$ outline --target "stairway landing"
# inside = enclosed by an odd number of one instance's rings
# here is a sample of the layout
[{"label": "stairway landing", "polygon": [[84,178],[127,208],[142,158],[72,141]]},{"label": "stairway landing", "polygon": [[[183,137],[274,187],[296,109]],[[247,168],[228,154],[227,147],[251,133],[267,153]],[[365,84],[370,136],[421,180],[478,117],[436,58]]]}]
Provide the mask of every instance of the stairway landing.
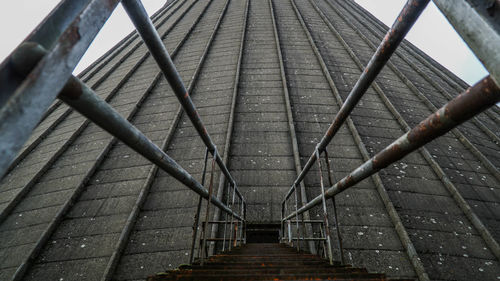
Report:
[{"label": "stairway landing", "polygon": [[[337,263],[330,265],[327,260],[321,258],[315,255],[303,252],[297,252],[294,248],[278,243],[251,243],[240,247],[234,248],[232,251],[210,257],[202,266],[198,263],[188,266],[182,266],[178,269],[148,277],[148,281],[187,280],[236,280],[240,281],[249,280],[369,280],[373,281],[378,280],[388,280],[384,274],[378,273],[368,273],[366,269],[362,268],[355,268],[349,265],[341,265]],[[403,281],[401,278],[397,281]]]}]

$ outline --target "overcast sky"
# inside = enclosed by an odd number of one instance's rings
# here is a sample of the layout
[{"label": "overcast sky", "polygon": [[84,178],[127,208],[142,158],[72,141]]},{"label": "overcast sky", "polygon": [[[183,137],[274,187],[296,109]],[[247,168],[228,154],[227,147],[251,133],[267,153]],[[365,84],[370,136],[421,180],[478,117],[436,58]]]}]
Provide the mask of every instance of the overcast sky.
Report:
[{"label": "overcast sky", "polygon": [[[461,38],[454,30],[432,1],[431,1],[408,34],[406,38],[407,39],[436,60],[468,83],[473,84],[488,74],[486,70]],[[354,0],[390,27],[406,2],[406,0]]]},{"label": "overcast sky", "polygon": [[[449,24],[432,2],[431,2],[410,32],[406,38],[471,85],[487,74],[484,68]],[[57,4],[60,0],[4,0],[0,12],[0,37],[3,41],[0,45],[0,60],[4,60],[13,50]],[[74,72],[76,75],[125,36],[133,30],[133,26],[122,7],[119,5],[80,62]],[[402,0],[355,0],[387,25],[391,25],[406,1]],[[150,15],[164,4],[166,0],[143,0],[144,5]]]}]

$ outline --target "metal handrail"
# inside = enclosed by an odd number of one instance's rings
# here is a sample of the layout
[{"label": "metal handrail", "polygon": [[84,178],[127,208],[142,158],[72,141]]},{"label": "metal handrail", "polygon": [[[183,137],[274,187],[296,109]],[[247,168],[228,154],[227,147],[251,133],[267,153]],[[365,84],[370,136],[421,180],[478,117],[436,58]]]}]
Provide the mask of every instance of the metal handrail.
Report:
[{"label": "metal handrail", "polygon": [[[120,1],[116,0],[108,0],[104,1],[90,0],[81,1],[63,0],[49,15],[7,59],[0,66],[0,137],[0,178],[2,178],[22,146],[27,140],[47,109],[51,105],[70,77],[73,70],[109,16]],[[48,51],[46,55],[32,67],[26,68],[22,63],[15,66],[15,61],[22,61],[29,58],[29,54],[23,53],[20,49],[27,44],[35,44]],[[27,77],[26,72],[32,74]]]},{"label": "metal handrail", "polygon": [[[190,174],[178,164],[83,82],[71,74],[74,68],[104,23],[120,1],[116,0],[101,1],[97,0],[75,1],[64,0],[49,15],[0,66],[0,136],[0,179],[4,175],[17,154],[54,99],[58,98],[140,154],[192,190],[200,196],[200,208],[202,198],[207,199],[207,208],[203,234],[199,241],[203,248],[212,237],[207,237],[206,229],[209,222],[210,210],[212,203],[226,214],[226,223],[233,225],[229,239],[229,244],[234,246],[245,241],[243,231],[245,227],[246,202],[238,189],[235,181],[220,156],[189,95],[179,74],[158,33],[140,0],[123,0],[122,4],[173,90],[183,108],[206,147],[206,159],[209,151],[213,156],[209,188],[205,189],[206,160],[201,184]],[[232,201],[225,202],[213,195],[213,185],[216,162],[229,184],[228,192],[233,191]],[[241,209],[234,209],[235,204],[240,205]],[[86,25],[89,21],[94,24]],[[232,217],[229,223],[228,216]]]},{"label": "metal handrail", "polygon": [[[336,226],[338,246],[342,263],[344,262],[342,242],[338,224],[335,200],[335,195],[354,185],[456,127],[462,123],[494,105],[500,101],[500,90],[498,86],[500,58],[498,51],[500,40],[498,24],[481,16],[480,11],[463,1],[457,6],[446,1],[434,0],[443,13],[447,16],[454,27],[483,62],[490,72],[489,76],[474,85],[439,109],[422,122],[343,178],[334,184],[326,148],[356,105],[375,79],[424,9],[430,0],[408,0],[406,4],[380,44],[321,140],[316,146],[304,167],[286,194],[282,202],[282,238],[286,237],[285,224],[289,227],[288,242],[297,241],[297,250],[301,241],[308,240],[300,237],[299,226],[299,215],[322,203],[323,212],[324,240],[328,245],[323,245],[324,253],[328,250],[328,258],[332,264],[333,257],[328,222],[328,211],[326,207],[326,199],[331,198],[334,210],[334,222]],[[297,185],[301,183],[316,161],[318,161],[321,193],[298,209],[296,203],[295,210],[285,216],[287,201],[291,195],[295,193],[295,202],[297,195]],[[320,155],[324,151],[331,186],[325,192]],[[291,222],[297,223],[297,238],[291,237]],[[469,15],[473,24],[468,25],[469,18],[465,15]],[[483,32],[478,32],[475,28]]]},{"label": "metal handrail", "polygon": [[[319,143],[315,146],[322,153],[326,148],[354,108],[391,56],[424,9],[430,0],[409,0],[401,12],[391,28],[386,35],[353,88],[331,124]],[[299,185],[313,165],[317,159],[314,151],[287,193],[284,200],[287,200],[293,192],[295,185]]]},{"label": "metal handrail", "polygon": [[[327,190],[324,196],[326,198],[330,198],[370,176],[391,164],[397,161],[431,141],[443,135],[452,129],[488,108],[500,102],[500,89],[489,75],[446,104],[392,143],[332,186]],[[323,199],[322,196],[317,196],[297,211],[283,218],[285,220],[291,219],[304,212],[321,203]]]},{"label": "metal handrail", "polygon": [[[182,107],[192,123],[195,129],[204,143],[207,149],[213,156],[212,167],[208,193],[210,198],[213,198],[213,184],[215,164],[216,163],[228,181],[230,189],[228,192],[232,189],[233,193],[232,203],[226,202],[229,206],[234,206],[235,202],[235,195],[237,195],[242,207],[246,208],[246,203],[243,197],[239,191],[236,183],[226,166],[201,119],[197,110],[180,76],[163,43],[140,0],[123,0],[122,3],[127,13],[131,19],[140,35],[168,81]],[[210,213],[211,199],[207,204],[204,223],[202,225],[202,233],[200,239],[200,245],[198,255],[203,265],[204,258],[208,256],[207,244],[208,222]],[[194,262],[194,252],[196,237],[198,231],[199,215],[201,208],[201,202],[199,200],[193,230],[192,246],[190,252],[190,262]],[[231,226],[235,217],[244,224],[243,217],[238,216],[233,212],[224,211],[231,216]],[[231,242],[233,237],[233,227],[231,227],[231,234],[228,240],[229,244],[229,249],[231,249]],[[207,162],[205,161],[202,182],[204,180]],[[225,236],[224,234],[223,247],[225,246]],[[235,224],[236,230],[234,234],[237,235],[237,228]],[[242,209],[240,214],[244,214]],[[217,206],[222,209],[221,206]]]},{"label": "metal handrail", "polygon": [[[194,127],[207,148],[215,158],[218,165],[232,186],[235,187],[236,183],[219,154],[216,153],[216,147],[204,125],[192,100],[182,80],[163,43],[140,0],[123,0],[122,4],[148,48],[150,52],[157,62],[161,70],[164,74],[173,90],[177,98],[190,119]],[[236,187],[236,194],[244,201],[243,197]]]}]

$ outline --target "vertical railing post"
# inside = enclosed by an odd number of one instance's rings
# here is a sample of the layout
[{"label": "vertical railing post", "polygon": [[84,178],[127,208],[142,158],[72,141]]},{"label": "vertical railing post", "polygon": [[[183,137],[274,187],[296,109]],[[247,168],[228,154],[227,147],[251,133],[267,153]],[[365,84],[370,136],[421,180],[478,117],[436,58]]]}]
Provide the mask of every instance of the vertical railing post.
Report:
[{"label": "vertical railing post", "polygon": [[[325,240],[326,238],[322,223],[320,223],[319,225],[320,233],[320,237],[318,238],[322,238],[321,242],[319,243],[318,244],[318,250],[321,244],[322,247],[322,256],[325,258],[327,258],[327,253]],[[318,251],[319,253],[319,250]]]},{"label": "vertical railing post", "polygon": [[[230,251],[232,247],[233,238],[234,222],[234,217],[235,216],[231,215],[230,229],[231,229],[229,240],[229,242],[228,247]],[[232,209],[234,205],[235,199],[235,194],[236,186],[233,186],[233,192],[232,199],[230,207]]]},{"label": "vertical railing post", "polygon": [[[287,243],[289,239],[288,225],[288,221],[286,220],[285,219],[283,228],[285,236],[283,237],[285,237],[285,241],[283,242]],[[287,203],[285,200],[283,208],[283,213],[286,214],[287,212]]]},{"label": "vertical railing post", "polygon": [[330,231],[329,226],[327,209],[326,204],[325,191],[323,179],[321,160],[318,148],[316,148],[315,152],[316,154],[319,170],[320,181],[321,191],[323,210],[324,228],[325,232],[325,236],[327,240],[328,253],[328,257],[330,264],[333,264],[333,257],[331,243]]},{"label": "vertical railing post", "polygon": [[[228,219],[228,215],[227,212],[224,216],[224,225],[223,238],[223,242],[222,251],[225,251],[226,247],[225,248],[226,240],[226,231]],[[226,203],[228,206],[229,202],[229,198],[230,188],[231,184],[227,184],[226,193]]]},{"label": "vertical railing post", "polygon": [[285,204],[286,198],[285,201],[282,202],[281,207],[281,229],[280,227],[281,233],[280,242],[284,243],[285,233],[284,226],[285,208]]},{"label": "vertical railing post", "polygon": [[[209,222],[210,212],[211,200],[207,200],[207,205],[206,212],[205,221],[202,231],[203,229],[203,235],[201,249],[201,265],[205,264],[204,263],[204,258],[208,256],[208,252],[206,248],[207,231]],[[215,167],[215,163],[217,156],[217,150],[215,147],[213,154],[211,173],[209,188],[209,194],[208,198],[210,199],[212,197],[213,191],[213,182]]]},{"label": "vertical railing post", "polygon": [[[244,224],[244,221],[242,220],[240,220],[241,224],[240,237],[240,246],[242,246],[243,242],[243,236],[244,226],[245,228]],[[240,214],[244,214],[244,203],[243,198],[240,198],[241,206],[241,210]]]},{"label": "vertical railing post", "polygon": [[[297,239],[297,251],[300,251],[300,239],[299,230],[299,226],[298,219],[299,221],[299,217],[298,214],[295,218],[296,223]],[[298,201],[297,196],[297,187],[294,183],[294,187],[295,191],[294,190],[295,198],[295,211],[298,212]]]},{"label": "vertical railing post", "polygon": [[[335,225],[337,237],[338,246],[341,263],[342,264],[344,264],[344,255],[343,250],[342,241],[338,219],[335,197],[332,197],[332,201],[334,214],[333,219]],[[328,173],[329,182],[329,186],[333,186],[334,182],[334,180],[329,160],[327,149],[324,150],[325,156],[325,157]]]},{"label": "vertical railing post", "polygon": [[[199,196],[199,202],[198,200],[197,210],[194,218],[193,233],[189,259],[189,263],[192,264],[194,260],[194,253],[196,241],[197,234],[198,232],[199,220],[202,203],[202,196]],[[202,175],[201,185],[205,186],[206,171],[208,159],[208,152],[209,154],[208,148],[206,148],[204,160],[204,164],[203,168]]]},{"label": "vertical railing post", "polygon": [[[247,239],[246,233],[247,227],[247,220],[246,216],[247,212],[247,205],[245,201],[244,203],[244,211],[243,215],[244,225],[244,242],[246,245]],[[242,199],[243,201],[243,198]]]}]

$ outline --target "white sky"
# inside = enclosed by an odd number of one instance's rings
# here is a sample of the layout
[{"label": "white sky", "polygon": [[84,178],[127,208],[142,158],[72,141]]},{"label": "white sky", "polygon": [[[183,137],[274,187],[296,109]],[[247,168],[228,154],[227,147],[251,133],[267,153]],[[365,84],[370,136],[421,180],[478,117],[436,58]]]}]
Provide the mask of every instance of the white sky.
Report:
[{"label": "white sky", "polygon": [[[434,5],[432,1],[407,36],[406,38],[471,85],[488,74],[484,68]],[[0,61],[4,60],[13,50],[57,4],[60,0],[4,0],[0,14],[0,38],[3,38],[0,47]],[[84,56],[74,71],[76,75],[133,30],[133,26],[123,8],[119,5]],[[355,0],[387,25],[390,26],[402,8],[406,0]],[[164,4],[166,0],[142,0],[143,4],[150,15]]]},{"label": "white sky", "polygon": [[[0,38],[4,38],[0,44],[0,61],[4,60],[44,18],[61,0],[3,0],[0,12]],[[125,11],[120,4],[103,27],[91,45],[74,71],[75,75],[79,73],[122,39],[135,28]],[[141,0],[149,15],[151,15],[166,3],[166,0]]]},{"label": "white sky", "polygon": [[[431,1],[419,18],[406,37],[411,42],[430,56],[450,70],[469,84],[473,84],[488,74],[486,70],[461,38],[454,30],[432,1]],[[406,0],[354,0],[387,25],[391,26],[406,2]]]}]

